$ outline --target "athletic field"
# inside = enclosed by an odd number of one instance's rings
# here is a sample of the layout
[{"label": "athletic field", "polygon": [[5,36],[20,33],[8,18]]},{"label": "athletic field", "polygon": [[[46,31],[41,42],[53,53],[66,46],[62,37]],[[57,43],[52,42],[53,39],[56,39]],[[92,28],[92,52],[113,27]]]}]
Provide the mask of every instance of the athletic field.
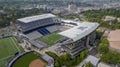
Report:
[{"label": "athletic field", "polygon": [[58,34],[56,33],[58,32],[53,32],[55,33],[52,33],[48,35],[38,38],[38,40],[39,40],[49,45],[53,45],[54,44],[58,41],[64,37]]},{"label": "athletic field", "polygon": [[24,51],[25,50],[21,49],[23,48],[18,45],[18,42],[15,37],[10,37],[6,38],[0,39],[0,67],[6,67],[6,66],[11,59],[11,58],[15,56],[15,53],[19,52],[20,53]]},{"label": "athletic field", "polygon": [[[16,60],[16,62],[13,65],[12,67],[41,67],[41,65],[38,64],[46,65],[46,62],[44,60],[40,58],[40,56],[38,56],[32,52],[31,52],[21,57],[21,58],[18,59],[18,60]],[[37,60],[41,61],[41,62],[33,62]],[[45,67],[45,66],[42,66],[42,67]],[[32,65],[32,66],[31,65]],[[36,66],[37,65],[37,66]],[[38,65],[39,65],[39,66]]]}]

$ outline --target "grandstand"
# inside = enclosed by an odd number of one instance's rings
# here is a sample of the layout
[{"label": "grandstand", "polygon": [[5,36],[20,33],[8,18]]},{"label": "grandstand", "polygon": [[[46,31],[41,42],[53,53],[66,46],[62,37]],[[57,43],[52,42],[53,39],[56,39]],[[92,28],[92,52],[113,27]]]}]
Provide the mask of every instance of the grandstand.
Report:
[{"label": "grandstand", "polygon": [[83,23],[82,23],[79,25],[65,31],[58,33],[61,35],[68,38],[67,40],[62,41],[62,43],[60,42],[62,45],[61,47],[68,53],[73,57],[79,55],[80,52],[86,48],[88,48],[88,46],[94,45],[94,44],[96,40],[96,34],[95,30],[98,28],[99,24],[97,23],[91,23],[85,22]]},{"label": "grandstand", "polygon": [[57,31],[59,27],[57,26],[50,26],[45,28],[47,29],[47,30],[52,33],[53,32]]},{"label": "grandstand", "polygon": [[38,32],[42,34],[43,35],[50,34],[50,32],[45,28],[40,28],[42,29],[38,29]]},{"label": "grandstand", "polygon": [[26,34],[28,38],[32,40],[43,36],[42,34],[41,34],[37,31],[33,31],[33,32]]},{"label": "grandstand", "polygon": [[[32,31],[39,29],[38,31],[40,31],[40,28],[42,28],[41,30],[43,30],[44,29],[45,31],[46,32],[46,30],[43,27],[51,26],[55,24],[55,20],[57,20],[55,19],[56,16],[52,14],[42,14],[42,15],[37,15],[37,16],[30,16],[30,17],[25,17],[25,18],[17,19],[17,21],[19,25],[19,30],[22,31],[23,33],[28,33]],[[44,35],[44,33],[42,33]],[[48,33],[48,30],[47,33]],[[46,34],[46,33],[45,34]]]},{"label": "grandstand", "polygon": [[44,14],[40,15],[27,17],[23,18],[17,19],[18,27],[19,31],[26,35],[26,37],[30,40],[28,40],[31,44],[34,48],[35,47],[40,50],[41,49],[45,47],[46,47],[46,43],[42,42],[41,43],[40,39],[38,43],[37,39],[40,38],[44,38],[44,36],[46,36],[53,33],[53,32],[58,31],[58,28],[57,28],[60,24],[61,23],[57,22],[57,19],[55,15],[51,14],[47,13],[49,14]]}]

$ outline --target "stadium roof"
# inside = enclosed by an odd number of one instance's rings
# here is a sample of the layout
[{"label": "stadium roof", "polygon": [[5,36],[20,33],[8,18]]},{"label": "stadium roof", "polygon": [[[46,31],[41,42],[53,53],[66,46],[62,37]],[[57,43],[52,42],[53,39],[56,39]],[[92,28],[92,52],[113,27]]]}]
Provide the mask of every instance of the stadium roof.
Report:
[{"label": "stadium roof", "polygon": [[21,18],[17,20],[25,23],[28,23],[34,21],[47,18],[53,17],[57,17],[55,15],[48,13],[49,14],[45,14],[33,16],[22,18]]},{"label": "stadium roof", "polygon": [[99,25],[98,23],[93,23],[85,22],[83,23],[82,23],[78,26],[76,26],[72,28],[65,31],[59,33],[59,34],[69,38],[73,39],[73,41],[76,41],[84,37],[94,31]]},{"label": "stadium roof", "polygon": [[72,20],[66,20],[62,19],[60,20],[66,23],[77,23],[75,24],[80,25],[80,22]]}]

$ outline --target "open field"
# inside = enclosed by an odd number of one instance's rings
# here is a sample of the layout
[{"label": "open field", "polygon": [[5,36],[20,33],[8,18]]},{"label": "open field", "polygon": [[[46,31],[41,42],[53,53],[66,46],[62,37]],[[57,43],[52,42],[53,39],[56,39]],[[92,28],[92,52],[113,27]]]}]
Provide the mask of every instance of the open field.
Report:
[{"label": "open field", "polygon": [[[18,59],[13,65],[12,67],[21,67],[22,66],[22,67],[29,67],[30,64],[31,64],[31,62],[35,61],[35,60],[40,60],[42,63],[41,64],[45,65],[47,63],[45,62],[38,56],[37,55],[31,52],[31,53],[29,53],[21,57],[21,58]],[[36,64],[35,62],[34,64]],[[44,63],[44,64],[43,63]],[[32,64],[33,65],[33,64]]]},{"label": "open field", "polygon": [[17,42],[16,38],[12,37],[10,37],[6,38],[0,39],[0,67],[6,67],[6,66],[11,58],[15,56],[15,53],[19,52],[20,53],[24,51],[25,50],[21,49],[23,48],[18,45],[18,40]]},{"label": "open field", "polygon": [[64,37],[58,34],[56,33],[58,32],[53,32],[55,33],[52,33],[48,35],[38,38],[38,40],[39,40],[49,45],[53,45],[54,44],[58,41]]}]

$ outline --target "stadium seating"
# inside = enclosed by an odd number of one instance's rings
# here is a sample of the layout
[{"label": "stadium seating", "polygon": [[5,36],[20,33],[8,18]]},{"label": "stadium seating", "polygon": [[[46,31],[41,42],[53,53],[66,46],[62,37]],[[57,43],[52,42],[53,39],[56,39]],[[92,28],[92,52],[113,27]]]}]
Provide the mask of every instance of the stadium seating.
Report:
[{"label": "stadium seating", "polygon": [[38,31],[34,31],[28,34],[26,34],[29,39],[34,39],[38,38],[42,36],[43,35],[38,32]]},{"label": "stadium seating", "polygon": [[43,28],[39,29],[38,28],[38,32],[42,34],[43,35],[50,34],[50,33],[47,29]]},{"label": "stadium seating", "polygon": [[53,32],[57,31],[59,27],[55,25],[47,27],[46,28],[47,30],[52,33]]}]

